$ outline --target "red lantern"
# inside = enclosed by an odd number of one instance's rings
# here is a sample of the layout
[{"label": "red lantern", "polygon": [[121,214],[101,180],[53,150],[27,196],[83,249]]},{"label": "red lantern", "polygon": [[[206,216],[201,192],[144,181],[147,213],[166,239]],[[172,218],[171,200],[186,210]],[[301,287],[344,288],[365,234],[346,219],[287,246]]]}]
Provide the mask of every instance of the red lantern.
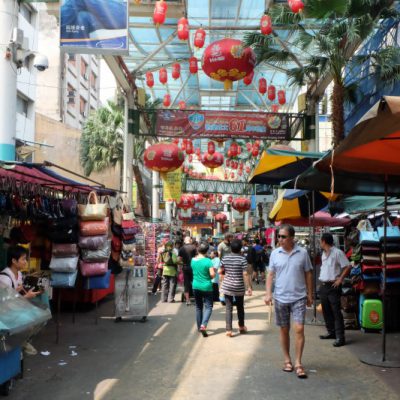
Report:
[{"label": "red lantern", "polygon": [[259,149],[258,147],[254,147],[252,151],[252,155],[253,157],[257,157],[259,154]]},{"label": "red lantern", "polygon": [[293,13],[298,13],[303,11],[304,7],[304,3],[300,0],[289,0],[288,2],[291,9]]},{"label": "red lantern", "polygon": [[191,153],[188,158],[189,163],[192,163],[193,161],[193,156]]},{"label": "red lantern", "polygon": [[232,207],[236,210],[241,213],[245,212],[249,210],[251,206],[251,203],[249,199],[245,198],[235,198],[232,203]]},{"label": "red lantern", "polygon": [[186,108],[186,104],[185,101],[181,100],[180,102],[179,100],[178,106],[180,110],[184,110]]},{"label": "red lantern", "polygon": [[172,143],[164,142],[160,142],[152,145],[145,150],[144,155],[144,163],[147,168],[158,172],[165,173],[173,171],[177,169],[181,166],[184,161],[184,155],[177,145]]},{"label": "red lantern", "polygon": [[238,172],[238,176],[240,176],[240,178],[243,174],[243,170],[240,170],[239,168]]},{"label": "red lantern", "polygon": [[231,160],[230,159],[226,159],[226,166],[229,167],[230,167],[231,163]]},{"label": "red lantern", "polygon": [[171,141],[175,144],[178,145],[179,143],[180,138],[179,140],[179,138],[175,138]]},{"label": "red lantern", "polygon": [[208,143],[208,153],[212,155],[213,154],[215,153],[215,146],[214,142],[210,141]]},{"label": "red lantern", "polygon": [[246,166],[245,171],[248,175],[251,171],[251,170],[250,166]]},{"label": "red lantern", "polygon": [[153,20],[156,25],[159,25],[164,23],[166,18],[166,15],[168,7],[167,3],[163,0],[159,0],[161,1],[156,1],[153,16]]},{"label": "red lantern", "polygon": [[195,154],[198,156],[200,156],[201,152],[201,149],[200,148],[196,148],[195,150]]},{"label": "red lantern", "polygon": [[261,141],[257,139],[256,141],[255,139],[254,146],[259,147],[260,147],[261,142],[259,142]]},{"label": "red lantern", "polygon": [[284,90],[279,90],[277,93],[278,101],[280,105],[284,105],[286,103],[285,92]]},{"label": "red lantern", "polygon": [[235,179],[235,173],[233,172],[231,172],[231,178],[232,180]]},{"label": "red lantern", "polygon": [[272,33],[272,26],[271,17],[268,15],[264,15],[261,19],[260,26],[261,24],[261,33],[264,35],[268,35]]},{"label": "red lantern", "polygon": [[271,106],[271,110],[273,113],[277,113],[279,110],[279,105],[275,104],[272,104]]},{"label": "red lantern", "polygon": [[259,81],[259,93],[263,95],[267,92],[267,82],[265,78],[260,78]]},{"label": "red lantern", "polygon": [[228,203],[231,204],[233,200],[233,196],[231,195],[229,195],[228,198]]},{"label": "red lantern", "polygon": [[219,213],[215,215],[215,221],[219,223],[223,223],[228,220],[227,219],[227,218],[226,214],[222,213]]},{"label": "red lantern", "polygon": [[247,142],[246,145],[247,151],[249,151],[250,152],[252,148],[252,144],[249,142]]},{"label": "red lantern", "polygon": [[237,150],[237,154],[240,155],[242,151],[242,150],[241,146],[238,146]]},{"label": "red lantern", "polygon": [[[163,101],[163,105],[166,107],[169,107],[171,104],[171,96],[169,94],[165,94],[164,97]],[[179,139],[178,140],[179,142]]]},{"label": "red lantern", "polygon": [[191,140],[188,140],[186,143],[186,149],[185,147],[186,154],[191,155],[195,152],[194,151],[193,144]]},{"label": "red lantern", "polygon": [[148,87],[152,88],[154,85],[154,80],[153,73],[151,72],[146,72],[146,83]]},{"label": "red lantern", "polygon": [[198,59],[194,56],[189,59],[189,69],[190,73],[194,74],[198,72]]},{"label": "red lantern", "polygon": [[228,174],[226,171],[224,174],[224,179],[227,180],[228,180]]},{"label": "red lantern", "polygon": [[271,85],[269,86],[268,87],[268,98],[270,101],[274,101],[276,96],[276,90],[275,86]]},{"label": "red lantern", "polygon": [[222,194],[218,194],[218,201],[221,202],[222,202],[223,197]]},{"label": "red lantern", "polygon": [[195,203],[195,199],[193,195],[189,194],[182,194],[179,202],[177,205],[178,208],[181,208],[186,210],[194,207]]},{"label": "red lantern", "polygon": [[224,160],[224,158],[222,154],[217,152],[212,153],[214,154],[204,153],[201,158],[201,163],[206,167],[211,169],[212,170],[219,167],[223,164]]},{"label": "red lantern", "polygon": [[236,142],[232,142],[230,146],[231,156],[232,157],[236,157],[238,154],[238,144]]},{"label": "red lantern", "polygon": [[246,76],[254,69],[256,58],[254,51],[248,47],[246,49],[241,41],[234,39],[227,38],[225,39],[219,40],[211,44],[205,49],[202,60],[202,67],[204,72],[213,79],[224,82],[224,89],[228,90],[232,88],[232,82],[243,79]]},{"label": "red lantern", "polygon": [[166,68],[162,67],[159,71],[159,79],[160,83],[165,84],[167,83],[168,78],[168,74]]},{"label": "red lantern", "polygon": [[201,194],[194,194],[193,197],[194,197],[195,203],[203,203],[204,199],[203,195]]},{"label": "red lantern", "polygon": [[251,84],[254,76],[254,71],[251,71],[251,73],[245,76],[243,80],[244,84],[247,86]]},{"label": "red lantern", "polygon": [[184,17],[183,17],[179,19],[177,27],[177,35],[180,40],[187,40],[189,36],[189,29],[188,20]]},{"label": "red lantern", "polygon": [[196,30],[194,38],[194,46],[198,48],[202,48],[203,47],[205,42],[206,32],[201,28],[200,28]]},{"label": "red lantern", "polygon": [[180,76],[181,71],[181,67],[179,63],[174,63],[172,66],[172,76],[174,80],[178,79]]}]

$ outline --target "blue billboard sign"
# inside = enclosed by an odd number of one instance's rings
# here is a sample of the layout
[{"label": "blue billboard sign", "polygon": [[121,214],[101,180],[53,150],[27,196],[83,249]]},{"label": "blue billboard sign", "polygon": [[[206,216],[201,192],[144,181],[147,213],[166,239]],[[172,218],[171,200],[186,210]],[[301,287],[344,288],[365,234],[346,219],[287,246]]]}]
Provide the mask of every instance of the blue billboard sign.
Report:
[{"label": "blue billboard sign", "polygon": [[60,5],[60,48],[67,52],[86,53],[92,53],[108,55],[128,54],[128,14],[129,0],[61,0]]}]

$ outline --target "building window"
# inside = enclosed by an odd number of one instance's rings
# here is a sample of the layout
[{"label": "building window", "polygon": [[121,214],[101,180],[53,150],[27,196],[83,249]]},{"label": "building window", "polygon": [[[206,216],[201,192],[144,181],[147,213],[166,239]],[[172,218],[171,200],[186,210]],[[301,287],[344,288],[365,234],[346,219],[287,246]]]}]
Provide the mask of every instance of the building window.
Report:
[{"label": "building window", "polygon": [[33,17],[31,9],[27,6],[23,4],[21,4],[20,7],[20,13],[26,20],[29,24],[32,24],[32,21]]},{"label": "building window", "polygon": [[76,91],[74,87],[72,85],[68,84],[67,89],[67,104],[72,106],[75,105],[75,101]]},{"label": "building window", "polygon": [[74,65],[76,64],[76,58],[75,54],[71,53],[68,53],[68,62]]},{"label": "building window", "polygon": [[88,80],[88,65],[81,57],[81,76],[86,80]]},{"label": "building window", "polygon": [[27,119],[28,115],[29,101],[23,98],[18,95],[17,98],[17,113],[18,113],[26,117]]},{"label": "building window", "polygon": [[88,116],[87,115],[87,101],[82,97],[80,97],[80,114],[84,117]]},{"label": "building window", "polygon": [[90,86],[95,90],[96,90],[97,78],[97,76],[92,72],[91,71],[90,78]]}]

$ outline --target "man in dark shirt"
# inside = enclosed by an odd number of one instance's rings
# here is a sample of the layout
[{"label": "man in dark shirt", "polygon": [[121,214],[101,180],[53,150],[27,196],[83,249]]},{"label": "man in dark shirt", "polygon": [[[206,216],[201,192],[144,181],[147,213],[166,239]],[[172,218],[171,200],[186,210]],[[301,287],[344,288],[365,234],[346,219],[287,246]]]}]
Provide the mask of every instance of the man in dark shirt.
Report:
[{"label": "man in dark shirt", "polygon": [[192,286],[193,274],[191,266],[191,262],[192,258],[196,255],[196,248],[193,243],[191,237],[187,236],[184,239],[184,245],[180,249],[178,255],[178,263],[182,264],[182,268],[184,277],[184,293],[187,306],[190,305],[190,294],[192,291]]}]

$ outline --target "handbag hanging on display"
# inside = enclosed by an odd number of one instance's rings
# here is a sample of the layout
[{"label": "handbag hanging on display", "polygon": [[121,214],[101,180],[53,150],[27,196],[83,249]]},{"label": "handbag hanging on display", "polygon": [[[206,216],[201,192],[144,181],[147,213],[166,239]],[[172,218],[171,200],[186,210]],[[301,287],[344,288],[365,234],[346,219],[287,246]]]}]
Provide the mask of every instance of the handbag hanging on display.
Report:
[{"label": "handbag hanging on display", "polygon": [[[399,242],[400,240],[400,228],[397,226],[392,226],[392,225],[389,219],[387,219],[386,236],[386,240],[390,242]],[[377,233],[380,241],[382,242],[384,239],[384,227],[383,226],[377,228]]]},{"label": "handbag hanging on display", "polygon": [[79,225],[80,229],[80,234],[83,236],[96,236],[103,235],[107,234],[108,230],[108,218],[104,218],[103,220],[89,221],[80,221]]},{"label": "handbag hanging on display", "polygon": [[67,243],[61,244],[53,243],[52,248],[52,255],[55,257],[63,258],[68,257],[78,256],[78,250],[79,252],[78,245],[75,243]]},{"label": "handbag hanging on display", "polygon": [[73,257],[63,258],[52,257],[50,263],[49,268],[54,271],[59,272],[72,272],[76,270],[77,269],[78,261],[78,256]]},{"label": "handbag hanging on display", "polygon": [[124,201],[122,197],[120,196],[118,196],[116,200],[117,202],[115,207],[112,211],[113,221],[113,223],[120,226],[122,221],[122,216],[124,212]]},{"label": "handbag hanging on display", "polygon": [[95,250],[83,249],[82,250],[82,258],[84,261],[91,262],[97,262],[106,261],[109,259],[111,251],[111,242],[109,239],[102,248],[99,248]]},{"label": "handbag hanging on display", "polygon": [[91,263],[92,262],[88,262],[81,260],[79,260],[79,265],[82,276],[89,276],[104,275],[108,270],[108,261]]},{"label": "handbag hanging on display", "polygon": [[104,219],[107,217],[108,213],[107,209],[108,207],[106,203],[99,203],[97,194],[93,191],[88,194],[87,204],[78,204],[78,213],[81,220],[86,221],[95,221]]},{"label": "handbag hanging on display", "polygon": [[84,278],[83,283],[83,288],[87,290],[92,289],[108,289],[110,285],[111,270],[108,270],[105,275],[86,277],[88,278]]},{"label": "handbag hanging on display", "polygon": [[95,250],[104,246],[108,239],[108,235],[101,235],[97,236],[80,236],[79,239],[78,246],[82,249],[86,249]]},{"label": "handbag hanging on display", "polygon": [[50,281],[50,285],[53,287],[58,288],[73,288],[75,285],[76,280],[78,271],[76,269],[76,271],[69,273],[56,272],[52,272]]}]

